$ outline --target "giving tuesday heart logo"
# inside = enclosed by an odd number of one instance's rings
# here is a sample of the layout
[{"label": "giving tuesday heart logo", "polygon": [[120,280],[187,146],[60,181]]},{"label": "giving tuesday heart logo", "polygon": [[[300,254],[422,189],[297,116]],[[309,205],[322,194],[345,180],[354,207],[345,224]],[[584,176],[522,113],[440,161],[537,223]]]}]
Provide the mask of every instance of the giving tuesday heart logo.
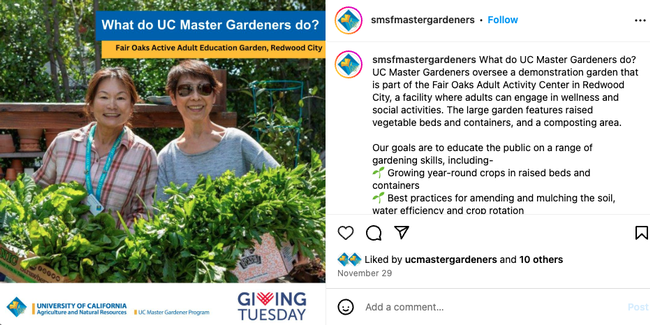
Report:
[{"label": "giving tuesday heart logo", "polygon": [[272,292],[269,292],[265,294],[261,293],[257,293],[257,299],[261,302],[266,306],[273,298],[274,297]]}]

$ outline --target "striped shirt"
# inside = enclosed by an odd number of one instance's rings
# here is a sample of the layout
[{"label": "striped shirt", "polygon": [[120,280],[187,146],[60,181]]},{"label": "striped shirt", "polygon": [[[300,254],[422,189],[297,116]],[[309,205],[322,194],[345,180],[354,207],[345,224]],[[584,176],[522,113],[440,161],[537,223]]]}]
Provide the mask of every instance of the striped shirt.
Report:
[{"label": "striped shirt", "polygon": [[[99,200],[104,207],[106,212],[110,210],[117,223],[118,228],[122,228],[116,212],[120,213],[129,228],[131,228],[135,217],[146,217],[152,206],[158,170],[156,153],[152,146],[136,135],[127,127],[116,153],[112,164],[106,178]],[[96,123],[94,122],[82,128],[60,133],[47,150],[43,158],[43,165],[33,176],[34,181],[39,185],[44,187],[56,183],[68,183],[74,181],[86,186],[85,167],[87,139],[90,128]],[[93,141],[91,152],[91,178],[93,191],[97,191],[97,186],[108,156],[99,157]]]}]

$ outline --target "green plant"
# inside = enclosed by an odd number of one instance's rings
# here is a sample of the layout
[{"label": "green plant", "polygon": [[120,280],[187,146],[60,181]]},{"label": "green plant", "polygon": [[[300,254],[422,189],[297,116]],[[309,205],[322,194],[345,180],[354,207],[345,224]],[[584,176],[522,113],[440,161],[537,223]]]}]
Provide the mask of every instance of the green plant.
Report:
[{"label": "green plant", "polygon": [[[254,130],[253,135],[259,134],[259,141],[263,148],[268,152],[282,165],[290,168],[311,159],[311,150],[317,150],[310,142],[309,136],[314,131],[311,129],[306,129],[303,125],[303,120],[290,117],[285,106],[294,107],[294,113],[297,118],[300,115],[295,111],[295,107],[305,107],[305,100],[321,97],[315,96],[319,88],[315,87],[310,89],[311,95],[300,98],[297,102],[290,98],[291,91],[269,92],[271,106],[263,100],[258,99],[259,107],[257,113],[249,115],[250,128]],[[262,95],[267,90],[263,88],[258,90],[256,96]]]},{"label": "green plant", "polygon": [[133,130],[135,134],[146,140],[148,143],[152,145],[157,152],[158,152],[173,140],[179,137],[183,133],[184,129],[182,128],[137,128]]},{"label": "green plant", "polygon": [[282,241],[291,240],[294,244],[294,253],[300,252],[309,257],[314,257],[313,251],[324,259],[325,203],[325,174],[316,153],[312,152],[312,163],[291,169],[284,168],[266,169],[259,173],[252,171],[239,179],[229,172],[216,179],[201,177],[189,192],[186,184],[180,186],[172,185],[164,191],[171,196],[170,200],[156,202],[158,214],[136,220],[132,234],[117,229],[114,218],[107,213],[81,218],[90,209],[82,203],[87,194],[83,186],[76,183],[52,185],[41,190],[30,177],[21,177],[11,185],[5,181],[0,181],[0,242],[34,252],[38,256],[24,260],[21,266],[25,268],[45,263],[60,274],[75,279],[80,276],[85,282],[236,282],[237,278],[228,271],[234,269],[238,257],[265,233],[271,234],[279,247]]},{"label": "green plant", "polygon": [[156,202],[157,214],[147,220],[141,219],[135,223],[134,232],[116,254],[121,267],[115,269],[109,280],[115,282],[236,282],[237,278],[227,270],[234,269],[237,260],[244,250],[254,245],[255,241],[261,242],[261,235],[269,232],[276,240],[277,245],[289,238],[295,242],[294,250],[313,257],[312,250],[324,256],[324,230],[325,171],[321,169],[318,157],[315,153],[310,167],[301,165],[294,169],[279,168],[275,169],[266,169],[259,173],[252,171],[239,179],[229,172],[216,179],[200,176],[195,185],[188,191],[187,183],[179,186],[172,183],[164,192],[171,196],[169,200]]},{"label": "green plant", "polygon": [[236,260],[229,260],[219,245],[212,247],[194,239],[194,232],[205,233],[203,220],[192,215],[191,208],[187,207],[190,211],[190,215],[178,215],[163,212],[156,216],[150,216],[149,220],[139,219],[134,226],[134,232],[124,241],[124,245],[117,250],[116,254],[119,267],[112,268],[113,274],[107,279],[111,282],[226,282],[226,269],[234,267]]},{"label": "green plant", "polygon": [[378,195],[375,195],[373,198],[373,200],[378,199],[378,204],[382,203],[381,202],[381,197],[386,193],[382,192]]},{"label": "green plant", "polygon": [[[278,107],[273,115],[265,112],[260,112],[255,115],[251,115],[250,119],[257,122],[251,126],[259,130],[260,134],[260,143],[264,149],[282,165],[288,167],[296,166],[296,151],[298,130],[300,130],[302,135],[300,141],[303,147],[307,147],[307,138],[304,134],[306,131],[302,128],[300,120],[296,121],[295,119],[282,115],[284,111],[282,108]],[[298,162],[303,161],[299,159]]]},{"label": "green plant", "polygon": [[105,279],[105,272],[116,263],[112,253],[121,243],[126,234],[121,230],[116,229],[113,217],[106,213],[81,218],[90,209],[81,202],[87,195],[84,187],[76,183],[52,185],[42,190],[36,186],[31,178],[21,175],[12,185],[0,180],[0,241],[23,250],[33,251],[37,256],[23,260],[20,267],[26,268],[46,263],[61,275],[75,279],[80,276],[85,282],[98,282]]}]

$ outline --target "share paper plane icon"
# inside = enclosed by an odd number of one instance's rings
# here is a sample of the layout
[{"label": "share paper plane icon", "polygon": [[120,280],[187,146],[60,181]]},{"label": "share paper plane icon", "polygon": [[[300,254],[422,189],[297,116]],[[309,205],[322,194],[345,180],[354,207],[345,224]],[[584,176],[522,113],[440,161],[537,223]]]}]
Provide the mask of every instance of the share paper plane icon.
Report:
[{"label": "share paper plane icon", "polygon": [[394,227],[399,233],[400,239],[403,239],[405,235],[409,228],[409,226],[394,226]]}]

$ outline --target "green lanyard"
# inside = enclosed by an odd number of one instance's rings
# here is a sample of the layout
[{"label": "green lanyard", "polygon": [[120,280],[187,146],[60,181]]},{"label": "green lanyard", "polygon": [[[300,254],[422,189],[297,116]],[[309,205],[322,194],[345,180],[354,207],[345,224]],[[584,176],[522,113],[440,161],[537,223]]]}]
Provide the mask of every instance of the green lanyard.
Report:
[{"label": "green lanyard", "polygon": [[116,140],[111,149],[108,156],[101,176],[100,177],[97,189],[96,196],[93,192],[92,187],[92,183],[90,174],[91,166],[91,147],[95,132],[96,125],[93,125],[89,133],[88,138],[87,145],[85,166],[86,182],[86,188],[89,194],[94,196],[98,202],[101,198],[101,194],[104,183],[109,170],[115,155],[116,150],[120,143],[124,132],[124,128]]}]

